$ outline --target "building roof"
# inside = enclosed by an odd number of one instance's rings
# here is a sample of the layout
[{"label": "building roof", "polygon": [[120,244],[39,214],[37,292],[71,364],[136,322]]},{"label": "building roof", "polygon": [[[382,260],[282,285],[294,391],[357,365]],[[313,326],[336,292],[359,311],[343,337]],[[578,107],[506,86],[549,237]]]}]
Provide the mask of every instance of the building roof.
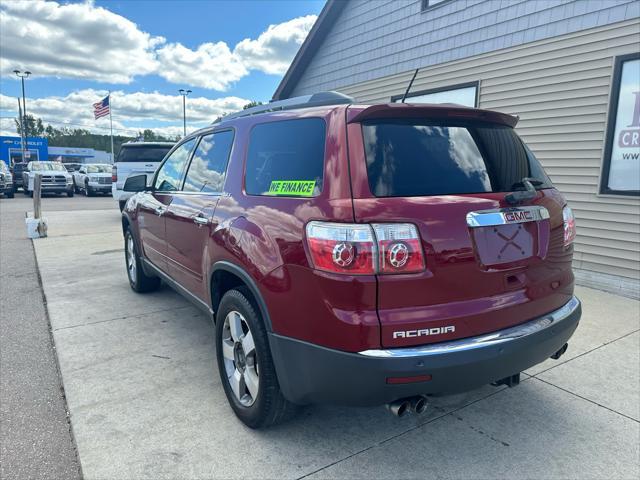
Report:
[{"label": "building roof", "polygon": [[307,37],[301,46],[284,76],[277,88],[273,96],[273,100],[281,100],[289,97],[293,89],[309,64],[315,52],[326,37],[335,21],[338,17],[346,5],[348,0],[328,0],[323,8]]}]

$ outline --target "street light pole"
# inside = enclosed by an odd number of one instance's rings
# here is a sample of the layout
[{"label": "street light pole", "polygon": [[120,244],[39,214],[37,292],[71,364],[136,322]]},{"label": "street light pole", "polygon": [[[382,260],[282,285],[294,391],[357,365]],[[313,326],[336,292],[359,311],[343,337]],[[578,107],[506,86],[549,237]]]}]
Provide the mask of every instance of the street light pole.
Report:
[{"label": "street light pole", "polygon": [[26,71],[22,72],[18,70],[14,70],[14,73],[21,79],[22,93],[22,116],[21,121],[22,129],[21,127],[22,151],[22,160],[24,163],[26,155],[27,131],[26,132],[27,125],[27,112],[26,108],[25,85],[24,80],[31,75],[31,71]]},{"label": "street light pole", "polygon": [[193,91],[189,90],[180,89],[179,92],[183,99],[183,135],[186,136],[186,97]]}]

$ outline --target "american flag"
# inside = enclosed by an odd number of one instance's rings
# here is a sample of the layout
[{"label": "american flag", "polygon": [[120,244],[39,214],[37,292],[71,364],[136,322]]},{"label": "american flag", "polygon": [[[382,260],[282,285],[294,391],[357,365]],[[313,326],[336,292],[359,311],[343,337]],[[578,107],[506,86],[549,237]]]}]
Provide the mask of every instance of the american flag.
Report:
[{"label": "american flag", "polygon": [[95,119],[97,119],[110,114],[110,104],[109,106],[110,99],[109,95],[103,99],[99,102],[93,104],[94,110],[94,115]]}]

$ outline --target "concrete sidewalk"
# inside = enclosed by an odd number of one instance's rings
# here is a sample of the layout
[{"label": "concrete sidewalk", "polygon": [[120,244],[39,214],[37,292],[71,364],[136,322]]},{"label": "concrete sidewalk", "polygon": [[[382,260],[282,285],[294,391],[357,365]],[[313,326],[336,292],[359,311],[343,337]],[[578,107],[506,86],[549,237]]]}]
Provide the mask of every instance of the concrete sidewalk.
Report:
[{"label": "concrete sidewalk", "polygon": [[240,424],[228,406],[216,370],[212,327],[209,320],[169,288],[147,295],[138,295],[129,290],[124,265],[119,213],[114,209],[88,212],[49,213],[49,238],[34,242],[84,478],[315,478],[637,478],[640,440],[639,366],[640,304],[636,301],[585,288],[576,290],[583,303],[584,317],[565,357],[534,367],[516,389],[487,387],[466,394],[435,398],[428,414],[395,419],[381,408],[363,409],[308,407],[292,422],[266,431],[253,431]]}]

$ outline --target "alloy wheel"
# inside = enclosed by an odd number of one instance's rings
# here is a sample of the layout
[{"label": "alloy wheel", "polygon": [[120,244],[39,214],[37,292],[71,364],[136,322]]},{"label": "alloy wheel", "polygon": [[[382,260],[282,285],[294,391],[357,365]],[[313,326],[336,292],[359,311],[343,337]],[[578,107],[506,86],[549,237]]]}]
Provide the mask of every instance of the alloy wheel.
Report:
[{"label": "alloy wheel", "polygon": [[222,353],[227,380],[237,400],[245,407],[250,407],[256,400],[259,389],[259,371],[256,350],[252,333],[246,320],[239,311],[230,311],[225,318],[222,333]]},{"label": "alloy wheel", "polygon": [[129,278],[132,283],[135,283],[137,275],[136,267],[135,248],[133,238],[130,233],[127,237],[127,253],[126,257],[127,263],[127,267]]}]

